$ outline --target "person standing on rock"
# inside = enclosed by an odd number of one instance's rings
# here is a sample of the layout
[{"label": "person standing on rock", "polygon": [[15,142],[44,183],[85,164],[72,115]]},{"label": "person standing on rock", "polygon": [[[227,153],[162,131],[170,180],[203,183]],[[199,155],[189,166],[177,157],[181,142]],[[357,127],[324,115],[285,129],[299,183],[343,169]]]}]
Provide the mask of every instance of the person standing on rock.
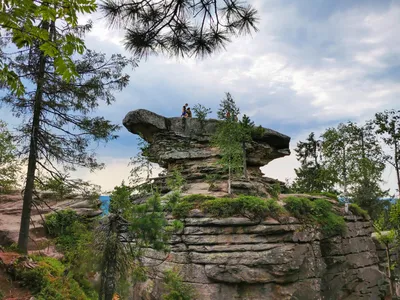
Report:
[{"label": "person standing on rock", "polygon": [[190,109],[191,108],[187,108],[187,116],[188,118],[192,118],[192,113]]},{"label": "person standing on rock", "polygon": [[183,118],[186,118],[187,116],[187,109],[188,103],[187,103],[183,106],[182,111],[181,117]]}]

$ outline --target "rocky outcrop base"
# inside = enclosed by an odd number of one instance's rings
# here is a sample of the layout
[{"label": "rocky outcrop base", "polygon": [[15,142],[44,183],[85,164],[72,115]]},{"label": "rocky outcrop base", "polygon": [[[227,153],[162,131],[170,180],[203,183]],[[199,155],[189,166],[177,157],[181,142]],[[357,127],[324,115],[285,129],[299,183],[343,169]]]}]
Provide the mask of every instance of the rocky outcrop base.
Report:
[{"label": "rocky outcrop base", "polygon": [[385,275],[378,268],[379,263],[375,245],[370,236],[372,228],[370,223],[353,216],[347,218],[347,232],[344,236],[327,239],[323,238],[317,229],[303,225],[293,218],[279,221],[270,219],[257,223],[245,218],[236,218],[218,219],[203,217],[186,219],[184,231],[174,236],[171,246],[171,253],[163,254],[148,249],[144,263],[152,270],[149,281],[135,286],[135,296],[139,299],[160,299],[163,292],[162,276],[164,271],[170,269],[177,269],[185,280],[195,288],[198,299],[206,300],[219,299],[302,299],[306,300],[319,299],[383,299],[388,287]]}]

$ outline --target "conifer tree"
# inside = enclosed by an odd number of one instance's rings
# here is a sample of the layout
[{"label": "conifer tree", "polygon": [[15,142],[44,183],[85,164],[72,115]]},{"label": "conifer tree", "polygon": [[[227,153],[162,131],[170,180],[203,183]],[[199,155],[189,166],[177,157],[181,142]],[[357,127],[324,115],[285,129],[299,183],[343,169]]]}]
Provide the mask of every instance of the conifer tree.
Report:
[{"label": "conifer tree", "polygon": [[226,43],[230,41],[230,36],[248,34],[257,30],[256,25],[258,21],[257,12],[252,6],[237,0],[167,0],[153,1],[131,0],[103,0],[100,7],[110,24],[125,29],[125,47],[140,57],[153,53],[163,52],[176,56],[205,56],[225,47]]},{"label": "conifer tree", "polygon": [[235,102],[229,93],[227,93],[226,98],[221,101],[220,108],[217,112],[218,117],[221,121],[214,136],[214,143],[219,148],[221,157],[219,162],[228,173],[228,193],[231,194],[231,182],[234,175],[240,173],[243,168],[243,154],[242,135],[242,131],[239,123],[236,119],[240,111]]},{"label": "conifer tree", "polygon": [[329,172],[327,171],[323,160],[322,149],[322,140],[317,140],[313,131],[311,132],[305,142],[299,141],[295,150],[298,161],[301,163],[301,167],[295,170],[297,176],[293,186],[299,192],[307,193],[314,192],[331,192],[334,188],[334,179],[329,176]]},{"label": "conifer tree", "polygon": [[[24,194],[24,199],[19,240],[18,244],[21,251],[26,252],[27,248],[32,200],[36,172],[39,167],[56,177],[60,174],[59,170],[68,171],[72,170],[76,167],[85,167],[92,170],[104,166],[96,160],[95,154],[90,147],[93,143],[106,142],[116,138],[116,132],[120,127],[114,124],[100,116],[93,114],[102,101],[107,106],[114,101],[113,91],[122,89],[128,84],[129,76],[123,74],[123,68],[133,62],[119,55],[114,55],[109,59],[103,54],[88,50],[84,52],[82,56],[75,57],[72,50],[64,47],[63,43],[66,39],[72,44],[76,38],[80,38],[90,29],[91,23],[73,28],[65,24],[62,28],[57,21],[38,20],[38,26],[51,36],[51,43],[60,48],[63,55],[69,57],[78,75],[73,80],[65,81],[57,57],[48,56],[42,48],[43,41],[39,39],[31,46],[7,56],[14,73],[29,83],[23,95],[18,96],[11,90],[0,100],[10,106],[15,116],[21,117],[23,121],[19,129],[18,143],[21,147],[22,153],[28,159],[28,166]],[[64,20],[59,20],[62,25]]]},{"label": "conifer tree", "polygon": [[146,249],[151,248],[157,251],[167,250],[167,244],[172,232],[178,229],[177,221],[169,226],[164,214],[164,208],[160,200],[160,195],[157,193],[153,193],[144,204],[134,204],[130,196],[134,188],[127,186],[123,183],[115,188],[111,195],[110,206],[110,214],[99,227],[97,232],[96,247],[101,256],[101,285],[99,295],[99,300],[112,300],[116,291],[119,291],[119,282],[126,280],[135,280],[135,278],[130,278],[132,273],[140,273],[145,277],[145,271],[143,267],[140,263],[140,259]]},{"label": "conifer tree", "polygon": [[252,131],[254,127],[254,122],[245,114],[244,114],[241,121],[240,120],[241,139],[243,155],[243,172],[244,177],[248,180],[249,178],[247,168],[247,150],[246,143],[248,143],[252,141]]}]

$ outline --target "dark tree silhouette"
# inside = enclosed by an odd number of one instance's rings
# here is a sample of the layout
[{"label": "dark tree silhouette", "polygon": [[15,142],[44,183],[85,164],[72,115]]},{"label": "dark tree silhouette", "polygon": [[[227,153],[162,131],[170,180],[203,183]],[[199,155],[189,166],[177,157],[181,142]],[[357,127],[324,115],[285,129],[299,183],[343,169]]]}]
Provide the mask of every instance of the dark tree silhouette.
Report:
[{"label": "dark tree silhouette", "polygon": [[100,4],[100,8],[108,20],[110,25],[125,29],[125,47],[136,55],[142,57],[154,53],[165,53],[175,56],[192,56],[203,57],[225,47],[226,43],[230,42],[230,36],[249,34],[253,31],[257,31],[256,23],[258,23],[257,10],[244,2],[237,0],[105,0]]}]

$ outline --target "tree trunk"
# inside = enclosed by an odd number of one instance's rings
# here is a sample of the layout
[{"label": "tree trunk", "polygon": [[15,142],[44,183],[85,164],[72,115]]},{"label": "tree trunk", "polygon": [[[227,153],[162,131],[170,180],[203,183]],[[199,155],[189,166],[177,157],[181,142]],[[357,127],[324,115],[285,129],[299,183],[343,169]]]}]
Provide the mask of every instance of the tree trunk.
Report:
[{"label": "tree trunk", "polygon": [[346,150],[344,145],[343,152],[343,179],[344,193],[345,201],[348,202],[347,195],[347,177],[346,160]]},{"label": "tree trunk", "polygon": [[395,170],[397,178],[398,192],[400,196],[400,172],[399,151],[398,146],[396,140],[394,144],[394,149],[395,151],[394,156]]},{"label": "tree trunk", "polygon": [[103,264],[101,272],[101,284],[99,296],[98,300],[112,300],[115,292],[116,287],[117,267],[117,245],[118,241],[117,234],[117,220],[115,215],[110,215],[109,218],[110,225],[108,239],[106,242],[105,251],[103,258]]},{"label": "tree trunk", "polygon": [[246,180],[248,180],[249,179],[247,169],[247,159],[246,150],[246,146],[245,142],[242,142],[243,158],[243,173]]},{"label": "tree trunk", "polygon": [[390,296],[391,295],[393,295],[393,288],[391,274],[391,268],[390,270],[391,264],[389,248],[390,245],[388,243],[385,248],[386,252],[387,262],[387,275],[389,279]]},{"label": "tree trunk", "polygon": [[[23,203],[18,244],[19,249],[24,253],[27,253],[28,249],[29,231],[30,225],[31,210],[33,194],[35,176],[37,157],[38,134],[40,126],[40,118],[42,101],[46,62],[46,58],[43,52],[41,50],[40,54],[38,70],[37,76],[36,91],[34,99],[34,104],[32,124],[30,143],[29,150],[28,166],[26,178],[25,191],[24,189]],[[49,26],[48,22],[44,22],[43,28],[48,30]]]},{"label": "tree trunk", "polygon": [[231,194],[231,164],[229,160],[228,173],[228,194]]}]

